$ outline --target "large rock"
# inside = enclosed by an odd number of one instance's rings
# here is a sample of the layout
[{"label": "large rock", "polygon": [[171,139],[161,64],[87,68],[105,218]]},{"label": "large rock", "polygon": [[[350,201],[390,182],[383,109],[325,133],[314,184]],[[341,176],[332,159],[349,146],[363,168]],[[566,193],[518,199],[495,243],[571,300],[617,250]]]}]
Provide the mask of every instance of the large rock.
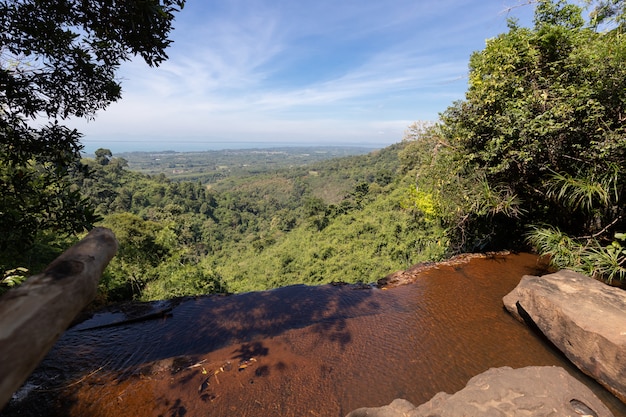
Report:
[{"label": "large rock", "polygon": [[601,417],[612,416],[610,410],[583,384],[568,374],[564,369],[557,367],[529,367],[518,369],[505,367],[491,369],[471,379],[465,388],[455,394],[438,393],[428,402],[418,407],[405,400],[396,399],[390,405],[377,408],[363,408],[352,411],[345,417],[473,417],[506,416],[510,417],[575,416]]},{"label": "large rock", "polygon": [[519,319],[534,325],[581,370],[599,382],[626,403],[626,291],[611,287],[588,277],[568,270],[563,270],[556,273],[540,277],[524,276],[518,286],[503,299],[506,309]]}]

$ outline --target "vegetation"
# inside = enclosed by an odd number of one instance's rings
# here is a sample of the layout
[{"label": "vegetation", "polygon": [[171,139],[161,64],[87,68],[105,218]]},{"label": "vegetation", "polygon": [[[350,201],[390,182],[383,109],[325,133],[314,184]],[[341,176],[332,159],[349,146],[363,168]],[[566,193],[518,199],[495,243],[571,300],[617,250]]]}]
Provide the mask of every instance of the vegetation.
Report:
[{"label": "vegetation", "polygon": [[[71,234],[91,227],[96,219],[92,208],[70,179],[85,172],[80,163],[80,133],[62,124],[69,117],[93,117],[97,111],[120,99],[121,87],[114,74],[121,63],[138,54],[150,65],[157,65],[167,58],[164,51],[170,42],[167,38],[176,11],[183,7],[184,0],[156,0],[117,2],[110,0],[98,0],[89,2],[36,0],[0,0],[0,195],[0,251],[8,260],[30,247],[48,232]],[[41,127],[42,120],[48,122]]]},{"label": "vegetation", "polygon": [[[484,50],[472,54],[469,65],[469,86],[465,99],[449,106],[437,124],[417,123],[409,127],[403,142],[369,154],[285,165],[277,162],[275,154],[257,155],[257,164],[223,162],[196,171],[197,154],[168,161],[166,176],[154,157],[147,167],[129,169],[129,159],[114,156],[106,148],[61,175],[90,217],[68,210],[79,222],[100,216],[102,225],[112,228],[120,241],[120,251],[107,270],[101,284],[101,300],[150,299],[215,292],[258,290],[296,283],[370,282],[423,260],[438,260],[459,252],[533,248],[552,257],[554,265],[572,268],[608,281],[626,279],[626,230],[624,206],[626,151],[626,39],[623,34],[626,4],[623,0],[590,1],[590,14],[562,0],[538,0],[533,28],[523,28],[510,20],[508,32],[488,41]],[[36,245],[3,263],[5,286],[18,284],[22,266],[32,266],[66,244],[39,228]],[[18,194],[15,188],[11,198],[47,202],[45,195]],[[12,202],[2,211],[16,224],[22,218]],[[2,175],[20,178],[13,164]],[[30,173],[38,166],[30,161]],[[63,225],[59,217],[51,222]]]},{"label": "vegetation", "polygon": [[271,171],[283,168],[302,166],[315,162],[339,157],[365,154],[375,149],[364,147],[342,147],[304,146],[262,149],[232,149],[209,151],[183,152],[170,151],[156,152],[129,152],[116,155],[128,161],[128,169],[150,175],[157,175],[162,173],[169,178],[179,181],[200,181],[211,184],[230,176],[244,176]]},{"label": "vegetation", "polygon": [[[626,101],[626,40],[622,31],[625,2],[615,1],[600,3],[587,24],[579,7],[565,1],[538,1],[533,29],[521,28],[511,20],[508,32],[488,41],[485,49],[470,58],[469,88],[465,100],[454,104],[442,116],[441,123],[429,131],[429,139],[413,145],[414,165],[419,166],[418,186],[426,193],[434,196],[455,250],[468,251],[520,245],[524,236],[543,253],[551,254],[556,266],[576,268],[605,279],[624,278],[625,254],[621,249],[620,236],[626,226],[624,216],[624,174],[626,144],[624,118]],[[598,25],[610,15],[617,23],[611,31],[597,31]]]},{"label": "vegetation", "polygon": [[244,164],[257,173],[232,175],[208,187],[200,182],[178,182],[160,174],[151,176],[129,170],[125,159],[113,157],[108,150],[99,150],[95,159],[84,160],[92,175],[75,178],[75,182],[96,207],[96,213],[103,217],[102,225],[112,228],[120,242],[120,251],[107,270],[101,284],[101,300],[112,301],[132,298],[153,299],[212,292],[236,292],[266,289],[296,283],[318,284],[335,281],[354,282],[372,282],[396,270],[405,268],[418,261],[444,257],[445,245],[431,238],[441,230],[427,226],[412,203],[411,182],[396,174],[401,144],[369,154],[322,161],[304,166],[272,170],[258,168],[266,162],[251,154]]}]

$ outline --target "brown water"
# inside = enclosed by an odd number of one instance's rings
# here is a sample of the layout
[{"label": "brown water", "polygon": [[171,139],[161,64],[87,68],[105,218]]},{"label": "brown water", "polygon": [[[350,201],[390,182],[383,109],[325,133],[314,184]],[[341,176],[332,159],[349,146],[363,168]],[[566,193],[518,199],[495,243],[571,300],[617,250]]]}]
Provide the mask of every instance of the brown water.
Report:
[{"label": "brown water", "polygon": [[97,326],[141,313],[136,305],[130,313],[101,313],[67,331],[31,378],[21,394],[28,395],[21,401],[13,401],[1,415],[74,416],[324,416],[341,417],[357,407],[384,405],[399,397],[420,405],[440,391],[452,393],[462,389],[470,378],[492,367],[542,365],[561,365],[592,388],[617,416],[626,416],[626,406],[573,368],[562,356],[503,310],[501,299],[527,274],[540,274],[544,271],[533,255],[524,254],[472,259],[465,264],[442,265],[420,272],[413,284],[385,290],[349,286],[289,287],[271,291],[224,297],[205,297],[143,306],[149,313],[169,306],[172,316],[124,325],[93,329]]}]

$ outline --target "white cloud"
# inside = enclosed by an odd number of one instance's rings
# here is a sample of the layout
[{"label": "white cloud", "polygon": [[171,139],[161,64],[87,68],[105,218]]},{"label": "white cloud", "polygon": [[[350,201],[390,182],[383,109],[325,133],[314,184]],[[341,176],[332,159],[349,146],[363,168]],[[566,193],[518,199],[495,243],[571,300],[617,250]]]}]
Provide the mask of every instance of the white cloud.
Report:
[{"label": "white cloud", "polygon": [[219,3],[189,2],[177,20],[170,59],[159,68],[150,68],[138,60],[123,66],[123,99],[99,115],[93,123],[78,121],[76,127],[86,134],[85,141],[125,138],[130,142],[166,140],[171,142],[225,140],[274,140],[381,141],[392,143],[400,140],[406,127],[415,119],[433,119],[453,101],[462,98],[466,85],[467,64],[471,51],[483,48],[484,39],[505,30],[505,17],[499,13],[507,7],[487,2],[442,0],[438,2],[347,0],[340,2],[325,0],[295,2],[284,0],[233,0]]}]

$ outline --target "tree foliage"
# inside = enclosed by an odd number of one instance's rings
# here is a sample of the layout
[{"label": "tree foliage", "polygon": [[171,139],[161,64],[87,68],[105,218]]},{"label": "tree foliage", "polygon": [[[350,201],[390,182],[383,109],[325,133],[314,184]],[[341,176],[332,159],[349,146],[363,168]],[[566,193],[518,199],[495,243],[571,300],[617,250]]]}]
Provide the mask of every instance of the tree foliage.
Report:
[{"label": "tree foliage", "polygon": [[593,6],[590,15],[591,25],[596,28],[600,25],[612,27],[623,32],[626,24],[626,3],[622,0],[587,0],[587,3]]},{"label": "tree foliage", "polygon": [[[483,248],[481,241],[492,247],[514,246],[532,225],[550,224],[552,228],[577,241],[592,239],[600,246],[613,243],[615,233],[625,228],[624,191],[626,156],[625,118],[626,110],[626,39],[619,28],[608,31],[597,31],[597,21],[584,22],[581,7],[561,0],[540,0],[536,7],[534,28],[522,28],[510,20],[508,32],[487,41],[485,49],[475,53],[470,58],[469,86],[465,100],[455,103],[442,114],[441,124],[431,131],[432,139],[422,144],[431,159],[426,166],[420,165],[424,177],[431,180],[431,189],[441,193],[440,202],[455,201],[456,223],[448,223],[457,250],[473,250]],[[598,18],[618,17],[624,2],[604,2],[597,7],[612,6],[611,12]],[[459,193],[470,203],[464,205]],[[439,184],[432,184],[436,177]]]},{"label": "tree foliage", "polygon": [[88,202],[71,182],[71,178],[84,170],[80,163],[80,133],[62,124],[70,116],[93,118],[97,112],[120,98],[121,88],[115,74],[121,63],[138,54],[150,65],[157,65],[167,58],[165,51],[170,42],[168,38],[175,12],[183,8],[184,0],[137,0],[121,2],[110,0],[83,1],[21,0],[1,0],[0,5],[0,191],[3,197],[0,201],[0,249],[6,257],[11,250],[22,250],[31,244],[39,232],[46,230],[68,233],[80,231],[92,224],[96,218]]}]

